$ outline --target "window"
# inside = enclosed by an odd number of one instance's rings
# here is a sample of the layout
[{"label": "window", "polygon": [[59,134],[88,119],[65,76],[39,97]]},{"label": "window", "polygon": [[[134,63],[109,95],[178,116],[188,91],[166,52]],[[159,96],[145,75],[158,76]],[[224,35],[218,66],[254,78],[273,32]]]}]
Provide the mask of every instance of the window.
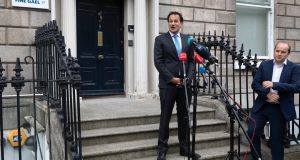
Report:
[{"label": "window", "polygon": [[251,49],[252,57],[255,53],[261,58],[268,58],[273,56],[272,52],[273,48],[273,22],[274,24],[273,17],[273,0],[236,0],[236,33],[237,45],[240,46],[243,42],[245,53],[249,54],[248,53],[249,49]]}]

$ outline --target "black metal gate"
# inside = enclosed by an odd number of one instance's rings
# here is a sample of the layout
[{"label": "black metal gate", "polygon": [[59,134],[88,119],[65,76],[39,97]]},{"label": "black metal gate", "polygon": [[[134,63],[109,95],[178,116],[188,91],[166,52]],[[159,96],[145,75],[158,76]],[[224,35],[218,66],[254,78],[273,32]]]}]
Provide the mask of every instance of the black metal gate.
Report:
[{"label": "black metal gate", "polygon": [[[36,62],[32,56],[25,56],[24,63],[32,65],[32,79],[25,79],[22,74],[23,69],[21,65],[22,63],[18,57],[14,69],[15,75],[9,79],[3,76],[4,69],[0,59],[0,102],[1,154],[1,160],[4,160],[3,113],[3,97],[2,93],[9,83],[15,89],[16,97],[17,119],[18,123],[17,128],[18,132],[17,137],[18,144],[17,146],[19,153],[18,155],[20,160],[22,159],[22,150],[21,139],[22,141],[20,118],[20,92],[25,85],[29,85],[31,83],[33,94],[32,104],[33,102],[34,132],[33,140],[34,144],[35,159],[37,159],[37,148],[39,145],[36,128],[37,111],[36,104],[36,94],[39,93],[43,95],[43,99],[47,101],[48,126],[48,133],[51,134],[50,108],[57,110],[63,128],[64,150],[64,159],[67,160],[70,152],[71,152],[72,158],[76,160],[82,159],[81,135],[80,116],[80,104],[79,93],[81,77],[79,72],[80,68],[75,58],[71,57],[70,49],[67,56],[64,39],[54,20],[36,30],[35,42],[36,46]],[[49,140],[50,160],[53,155],[52,151],[51,136],[49,136],[48,142]]]}]

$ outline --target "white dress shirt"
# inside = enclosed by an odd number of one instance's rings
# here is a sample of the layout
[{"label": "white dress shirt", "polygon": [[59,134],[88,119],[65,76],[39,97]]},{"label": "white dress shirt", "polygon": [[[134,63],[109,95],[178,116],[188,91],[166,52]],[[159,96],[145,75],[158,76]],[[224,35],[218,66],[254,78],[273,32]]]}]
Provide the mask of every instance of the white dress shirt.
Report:
[{"label": "white dress shirt", "polygon": [[[286,65],[287,61],[286,59],[284,62],[285,63],[278,64],[274,62],[276,61],[272,62],[274,63],[273,68],[272,78],[272,82],[279,82],[280,78],[284,65]],[[277,93],[277,90],[275,90],[271,89],[271,92]]]}]

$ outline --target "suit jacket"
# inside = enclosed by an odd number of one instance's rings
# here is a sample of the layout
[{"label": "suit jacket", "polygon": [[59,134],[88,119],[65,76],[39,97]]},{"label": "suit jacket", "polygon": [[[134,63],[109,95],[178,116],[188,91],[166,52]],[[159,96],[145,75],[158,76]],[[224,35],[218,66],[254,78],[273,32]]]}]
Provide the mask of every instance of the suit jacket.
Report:
[{"label": "suit jacket", "polygon": [[[183,71],[182,62],[180,62],[179,57],[178,57],[175,45],[169,32],[168,32],[161,35],[157,36],[155,40],[154,51],[154,63],[159,73],[159,88],[164,88],[169,87],[172,85],[170,82],[173,77],[182,77],[183,75]],[[186,74],[188,78],[192,78],[193,77],[195,64],[194,63],[194,56],[193,52],[189,46],[188,43],[188,36],[181,34],[181,36],[182,52],[186,52],[187,54],[188,59],[185,65],[186,70]]]},{"label": "suit jacket", "polygon": [[[287,121],[289,121],[296,118],[296,115],[294,103],[294,95],[292,95],[296,92],[299,92],[299,83],[300,77],[299,70],[299,66],[288,60],[287,59],[287,63],[283,68],[282,73],[281,73],[279,82],[273,82],[273,86],[272,89],[277,90],[280,97],[279,100],[280,107],[283,114],[283,115]],[[258,95],[255,101],[252,109],[251,112],[254,113],[260,110],[261,107],[265,104],[267,99],[266,95],[270,92],[270,91],[269,87],[268,89],[262,87],[262,82],[265,81],[272,81],[272,77],[274,60],[266,60],[268,61],[263,61],[260,65],[258,70],[256,73],[252,83],[252,88]]]}]

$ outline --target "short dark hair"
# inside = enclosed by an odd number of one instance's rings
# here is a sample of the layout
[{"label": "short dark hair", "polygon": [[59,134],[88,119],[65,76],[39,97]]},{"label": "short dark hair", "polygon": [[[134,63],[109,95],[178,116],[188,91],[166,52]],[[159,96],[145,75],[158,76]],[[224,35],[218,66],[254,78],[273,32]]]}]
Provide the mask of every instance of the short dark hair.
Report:
[{"label": "short dark hair", "polygon": [[176,11],[173,11],[169,12],[169,13],[167,17],[167,21],[169,22],[169,17],[172,15],[178,15],[180,18],[180,22],[183,23],[183,18],[182,14]]},{"label": "short dark hair", "polygon": [[274,51],[279,43],[287,44],[288,46],[288,53],[290,53],[291,49],[291,47],[289,43],[284,41],[277,41],[276,45],[275,43]]}]

